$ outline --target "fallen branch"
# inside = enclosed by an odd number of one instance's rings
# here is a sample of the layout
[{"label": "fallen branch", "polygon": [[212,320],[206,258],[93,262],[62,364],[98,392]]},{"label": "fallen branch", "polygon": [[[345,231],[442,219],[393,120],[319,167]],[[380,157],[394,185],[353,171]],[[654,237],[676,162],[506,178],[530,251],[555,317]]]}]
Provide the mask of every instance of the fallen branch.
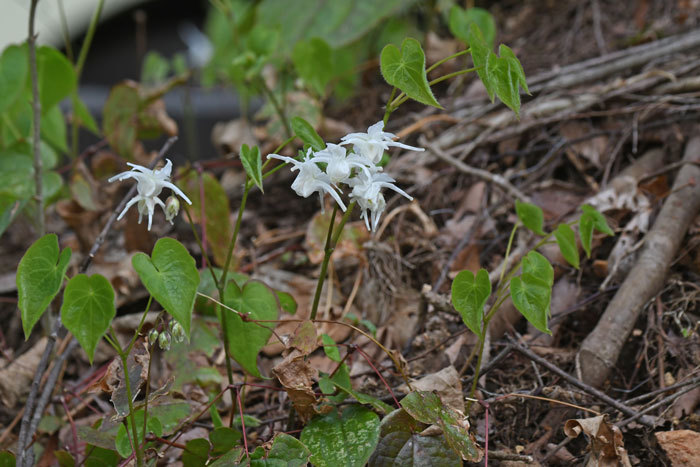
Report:
[{"label": "fallen branch", "polygon": [[[586,381],[593,386],[601,386],[615,366],[623,346],[634,326],[639,315],[646,303],[654,297],[663,286],[667,272],[692,220],[696,217],[700,209],[700,167],[689,163],[678,175],[671,193],[668,197],[651,230],[646,235],[640,256],[630,273],[601,317],[596,327],[584,341],[577,357],[577,367],[582,381]],[[700,137],[695,137],[687,143],[684,160],[694,162],[700,161]]]}]

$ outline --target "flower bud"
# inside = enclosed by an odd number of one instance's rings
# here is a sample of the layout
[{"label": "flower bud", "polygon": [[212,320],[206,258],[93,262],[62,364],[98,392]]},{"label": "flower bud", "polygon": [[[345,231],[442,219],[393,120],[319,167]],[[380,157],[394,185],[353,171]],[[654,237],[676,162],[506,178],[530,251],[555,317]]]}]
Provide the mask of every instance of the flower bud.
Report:
[{"label": "flower bud", "polygon": [[160,349],[166,351],[170,350],[171,342],[171,336],[169,332],[165,331],[164,331],[158,336],[158,341]]},{"label": "flower bud", "polygon": [[176,196],[169,196],[166,201],[165,210],[165,214],[166,220],[170,222],[171,226],[173,223],[173,218],[177,215],[179,211],[180,205],[179,201]]},{"label": "flower bud", "polygon": [[172,333],[173,337],[177,343],[180,343],[184,341],[185,337],[185,333],[184,329],[180,323],[176,322],[175,323],[171,328]]},{"label": "flower bud", "polygon": [[158,342],[159,336],[159,332],[154,328],[149,332],[148,337],[148,341],[150,346],[156,345],[155,344],[157,340]]}]

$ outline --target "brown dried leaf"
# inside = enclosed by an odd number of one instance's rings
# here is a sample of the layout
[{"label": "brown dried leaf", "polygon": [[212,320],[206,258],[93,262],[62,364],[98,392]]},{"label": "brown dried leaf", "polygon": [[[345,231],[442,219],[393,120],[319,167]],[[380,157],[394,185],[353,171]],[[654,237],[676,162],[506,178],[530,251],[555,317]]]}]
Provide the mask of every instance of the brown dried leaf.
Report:
[{"label": "brown dried leaf", "polygon": [[[308,253],[309,259],[312,264],[319,264],[323,261],[325,244],[332,211],[328,209],[324,213],[318,212],[311,220],[308,225],[305,240],[305,247]],[[362,244],[368,240],[369,236],[363,222],[352,222],[346,224],[344,229],[334,251],[333,256],[334,261],[348,257],[364,257]],[[335,229],[340,223],[342,216],[336,215],[334,226]]]},{"label": "brown dried leaf", "polygon": [[436,392],[445,404],[461,412],[464,412],[464,401],[462,393],[462,387],[458,372],[454,367],[450,365],[435,373],[426,376],[416,381],[411,383],[413,390]]},{"label": "brown dried leaf", "polygon": [[6,408],[11,409],[22,399],[28,394],[33,377],[42,355],[48,339],[44,337],[39,340],[33,347],[19,357],[12,361],[9,366],[0,369],[0,401]]},{"label": "brown dried leaf", "polygon": [[666,453],[673,467],[690,467],[700,465],[700,433],[690,430],[677,430],[679,431],[657,432],[655,435],[659,443]]},{"label": "brown dried leaf", "polygon": [[624,446],[622,434],[619,428],[607,422],[605,414],[587,419],[571,419],[566,422],[564,428],[565,435],[573,439],[583,432],[589,439],[589,443],[591,455],[586,467],[616,467],[619,465],[626,467],[632,467]]},{"label": "brown dried leaf", "polygon": [[312,387],[318,376],[317,370],[310,366],[304,355],[296,351],[292,351],[283,361],[273,368],[272,372],[278,379],[287,393],[301,419],[306,422],[317,412],[314,406],[318,401]]},{"label": "brown dried leaf", "polygon": [[310,321],[301,322],[295,331],[295,333],[289,345],[297,349],[305,356],[313,352],[318,346],[318,337],[314,323]]}]

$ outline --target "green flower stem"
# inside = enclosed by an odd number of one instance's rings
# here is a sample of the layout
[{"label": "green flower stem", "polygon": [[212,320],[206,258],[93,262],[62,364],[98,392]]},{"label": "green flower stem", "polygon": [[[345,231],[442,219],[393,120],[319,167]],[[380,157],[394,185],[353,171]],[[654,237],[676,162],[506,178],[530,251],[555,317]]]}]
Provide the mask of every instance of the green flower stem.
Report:
[{"label": "green flower stem", "polygon": [[150,294],[149,297],[146,308],[145,308],[138,326],[126,350],[127,356],[131,351],[139,335],[149,312],[153,297]]},{"label": "green flower stem", "polygon": [[284,126],[287,137],[292,137],[293,133],[289,122],[285,115],[284,111],[279,102],[272,91],[267,85],[261,77],[260,82],[260,87],[265,95],[270,101]]},{"label": "green flower stem", "polygon": [[425,70],[427,75],[429,73],[439,66],[448,61],[471,52],[470,51],[472,49],[468,48],[464,50],[451,55],[440,60],[435,63]]},{"label": "green flower stem", "polygon": [[316,289],[310,317],[309,320],[315,320],[317,313],[320,300],[321,292],[325,279],[329,262],[332,254],[339,240],[341,234],[346,223],[350,217],[355,206],[355,202],[351,202],[347,209],[338,227],[333,235],[333,228],[335,217],[337,210],[337,205],[335,205],[329,226],[328,234],[326,244],[324,250],[324,258],[321,266],[321,270]]},{"label": "green flower stem", "polygon": [[[99,0],[90,22],[85,38],[81,47],[77,61],[75,65],[76,79],[76,83],[79,83],[81,74],[89,51],[104,4],[104,0]],[[73,116],[71,132],[71,154],[74,158],[78,156],[79,136],[79,126],[76,117],[76,110],[78,103],[78,84],[71,94],[71,102],[74,115]]]},{"label": "green flower stem", "polygon": [[[479,68],[477,66],[472,68],[466,69],[461,70],[441,76],[433,80],[428,83],[431,87],[434,85],[451,78],[468,73],[475,71]],[[389,105],[392,110],[396,110],[399,106],[410,98],[402,92],[396,99],[387,106],[389,109]]]},{"label": "green flower stem", "polygon": [[123,350],[119,342],[115,332],[112,326],[110,326],[111,339],[108,335],[104,337],[116,350],[121,360],[124,377],[124,382],[126,386],[127,396],[127,400],[129,408],[129,414],[128,416],[131,423],[132,431],[130,436],[127,428],[127,434],[131,439],[136,461],[138,467],[144,467],[144,455],[139,442],[134,410],[132,390],[131,392],[129,375],[127,363],[128,353]]},{"label": "green flower stem", "polygon": [[393,112],[394,108],[392,106],[392,101],[393,101],[397,91],[397,87],[393,87],[392,91],[389,98],[387,102],[385,113],[383,117],[383,122],[386,127],[390,114]]},{"label": "green flower stem", "polygon": [[515,235],[516,232],[520,224],[519,220],[514,225],[508,240],[505,257],[504,259],[503,266],[500,276],[499,281],[499,291],[502,289],[503,281],[506,268],[510,254]]}]

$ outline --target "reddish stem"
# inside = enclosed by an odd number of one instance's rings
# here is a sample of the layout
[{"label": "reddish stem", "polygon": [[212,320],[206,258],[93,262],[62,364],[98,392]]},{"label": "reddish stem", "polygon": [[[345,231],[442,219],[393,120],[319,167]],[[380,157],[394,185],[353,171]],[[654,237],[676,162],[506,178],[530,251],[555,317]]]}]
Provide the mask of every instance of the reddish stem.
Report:
[{"label": "reddish stem", "polygon": [[367,362],[372,368],[376,373],[388,390],[392,397],[397,407],[398,408],[402,408],[391,388],[388,384],[384,378],[374,365],[369,357],[362,349],[355,345],[355,350],[363,356]]},{"label": "reddish stem", "polygon": [[236,398],[239,409],[240,419],[241,417],[241,429],[243,437],[245,453],[246,453],[246,458],[248,459],[248,463],[250,463],[250,455],[249,457],[247,438],[244,419],[241,399],[240,394],[240,387],[236,387]]}]

